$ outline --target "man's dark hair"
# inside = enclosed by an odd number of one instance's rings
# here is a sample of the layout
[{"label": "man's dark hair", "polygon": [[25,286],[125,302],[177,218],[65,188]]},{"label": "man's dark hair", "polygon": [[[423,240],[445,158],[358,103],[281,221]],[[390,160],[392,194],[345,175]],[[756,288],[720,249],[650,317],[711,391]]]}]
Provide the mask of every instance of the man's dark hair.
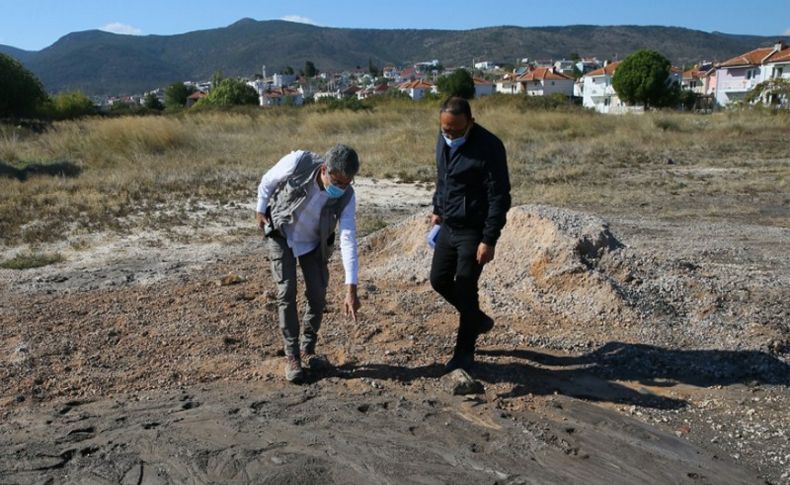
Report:
[{"label": "man's dark hair", "polygon": [[346,177],[353,178],[359,170],[359,161],[358,156],[355,150],[348,146],[343,144],[336,144],[327,151],[324,157],[324,161],[330,173],[338,173]]},{"label": "man's dark hair", "polygon": [[449,97],[442,104],[440,112],[447,112],[455,116],[464,115],[467,119],[471,120],[472,118],[471,108],[469,103],[466,99],[459,97]]}]

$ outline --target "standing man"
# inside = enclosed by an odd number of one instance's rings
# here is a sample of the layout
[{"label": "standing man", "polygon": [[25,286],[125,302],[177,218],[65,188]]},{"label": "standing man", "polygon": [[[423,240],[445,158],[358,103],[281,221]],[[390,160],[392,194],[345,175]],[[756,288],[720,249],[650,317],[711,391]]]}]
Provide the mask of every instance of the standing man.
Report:
[{"label": "standing man", "polygon": [[[306,151],[294,151],[280,159],[263,177],[259,186],[256,218],[258,225],[266,235],[273,277],[277,285],[277,298],[280,327],[283,335],[286,360],[285,376],[288,381],[298,383],[304,379],[303,362],[307,370],[320,364],[315,351],[324,308],[329,277],[328,262],[335,239],[335,228],[339,225],[339,239],[347,289],[343,304],[345,314],[352,316],[355,322],[360,303],[357,294],[358,268],[355,213],[356,200],[352,182],[359,169],[358,154],[349,146],[338,144],[322,155]],[[306,302],[303,335],[300,346],[300,327],[296,307],[297,259],[304,278]]]},{"label": "standing man", "polygon": [[510,186],[504,145],[495,135],[474,122],[468,101],[458,97],[450,97],[443,104],[440,111],[440,131],[436,146],[437,180],[433,203],[432,223],[441,225],[434,249],[430,278],[432,287],[459,311],[459,326],[453,356],[445,366],[446,373],[459,368],[469,370],[473,366],[476,338],[493,327],[494,321],[479,309],[478,281],[484,265],[494,258],[496,242],[506,221],[506,214],[511,205]]}]

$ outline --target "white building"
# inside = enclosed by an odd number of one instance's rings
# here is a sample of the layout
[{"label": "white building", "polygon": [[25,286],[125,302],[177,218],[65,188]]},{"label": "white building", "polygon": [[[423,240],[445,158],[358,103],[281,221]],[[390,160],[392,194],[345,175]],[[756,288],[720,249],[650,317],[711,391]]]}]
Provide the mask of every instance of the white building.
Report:
[{"label": "white building", "polygon": [[531,70],[517,77],[516,80],[521,86],[520,92],[524,92],[530,96],[544,96],[559,93],[569,97],[573,95],[574,79],[568,76],[558,72],[552,67],[540,67]]},{"label": "white building", "polygon": [[522,92],[521,90],[522,86],[516,79],[514,75],[507,75],[495,83],[495,92],[505,94],[518,94]]},{"label": "white building", "polygon": [[483,79],[476,78],[472,81],[474,81],[475,96],[477,98],[484,96],[490,95],[494,93],[494,83],[490,81]]},{"label": "white building", "polygon": [[279,88],[284,86],[288,86],[296,81],[296,75],[274,74],[272,77],[272,82],[273,86]]},{"label": "white building", "polygon": [[785,46],[783,42],[777,42],[774,46],[756,49],[728,60],[718,66],[716,74],[716,86],[715,93],[716,103],[722,107],[744,99],[745,95],[760,83],[773,78],[779,78],[790,79],[790,47]]},{"label": "white building", "polygon": [[397,88],[398,90],[407,94],[414,100],[418,100],[425,96],[427,92],[437,93],[436,87],[432,84],[423,80],[415,80],[402,83]]},{"label": "white building", "polygon": [[619,63],[620,62],[607,63],[601,68],[594,70],[583,76],[583,106],[587,108],[592,108],[601,113],[611,113],[624,112],[625,104],[621,102],[612,85],[612,77]]}]

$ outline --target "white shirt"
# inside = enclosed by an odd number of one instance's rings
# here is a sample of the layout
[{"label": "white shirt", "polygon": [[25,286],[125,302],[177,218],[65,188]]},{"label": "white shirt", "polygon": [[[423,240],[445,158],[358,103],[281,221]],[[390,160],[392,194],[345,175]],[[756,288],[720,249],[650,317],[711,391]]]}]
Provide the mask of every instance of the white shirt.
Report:
[{"label": "white shirt", "polygon": [[[329,198],[325,190],[321,189],[314,178],[308,186],[307,198],[295,213],[293,222],[282,227],[287,243],[297,258],[315,249],[320,243],[319,225],[321,210]],[[340,213],[339,222],[340,245],[346,284],[358,284],[358,265],[355,212],[356,206],[356,197],[353,193],[348,203]],[[268,202],[278,185],[293,174],[303,151],[293,151],[279,160],[262,178],[258,190],[258,201],[256,210],[261,213],[265,213],[268,206]]]}]

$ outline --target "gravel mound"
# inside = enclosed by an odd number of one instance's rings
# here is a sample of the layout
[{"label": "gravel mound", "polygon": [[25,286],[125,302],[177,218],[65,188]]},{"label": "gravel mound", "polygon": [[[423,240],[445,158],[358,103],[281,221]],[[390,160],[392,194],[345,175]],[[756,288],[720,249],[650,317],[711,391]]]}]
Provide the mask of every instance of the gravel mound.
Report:
[{"label": "gravel mound", "polygon": [[[585,213],[538,205],[526,205],[512,209],[496,249],[496,259],[486,267],[480,282],[481,304],[532,344],[561,348],[577,348],[617,341],[690,348],[714,348],[724,350],[760,350],[779,355],[786,354],[790,345],[790,332],[782,315],[788,315],[788,292],[776,278],[755,276],[744,280],[743,270],[706,260],[703,252],[695,259],[685,255],[676,259],[638,247],[630,247],[613,233],[606,221]],[[429,288],[428,277],[432,253],[425,240],[429,227],[427,212],[413,216],[366,238],[361,251],[366,275],[375,281],[388,281],[394,285],[409,281]]]}]

